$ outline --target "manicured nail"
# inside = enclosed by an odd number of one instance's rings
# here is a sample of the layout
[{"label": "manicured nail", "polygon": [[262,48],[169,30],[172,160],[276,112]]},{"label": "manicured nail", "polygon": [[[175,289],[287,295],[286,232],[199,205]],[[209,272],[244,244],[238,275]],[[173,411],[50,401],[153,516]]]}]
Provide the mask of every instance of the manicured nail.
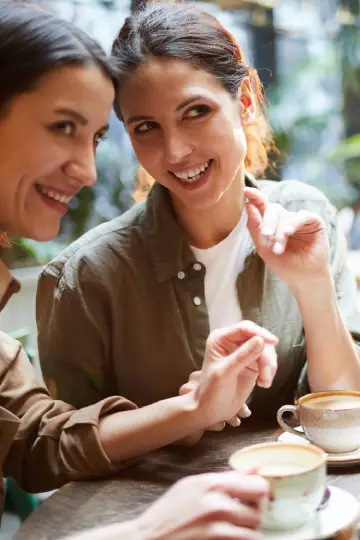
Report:
[{"label": "manicured nail", "polygon": [[273,253],[277,255],[282,255],[280,254],[284,253],[284,245],[279,242],[275,242],[272,249]]},{"label": "manicured nail", "polygon": [[245,404],[244,403],[243,410],[243,415],[246,419],[247,418],[251,416],[251,411],[247,405]]},{"label": "manicured nail", "polygon": [[241,424],[241,420],[237,415],[236,420],[235,427],[239,427]]}]

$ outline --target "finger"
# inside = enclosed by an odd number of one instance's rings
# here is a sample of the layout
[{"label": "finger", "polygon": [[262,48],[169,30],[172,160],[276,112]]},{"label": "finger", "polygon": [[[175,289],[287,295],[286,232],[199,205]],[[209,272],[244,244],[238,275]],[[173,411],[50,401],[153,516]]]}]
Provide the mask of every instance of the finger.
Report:
[{"label": "finger", "polygon": [[243,191],[244,195],[249,202],[257,208],[262,218],[263,217],[267,208],[269,204],[268,200],[266,197],[259,189],[255,188],[244,187]]},{"label": "finger", "polygon": [[217,422],[217,423],[212,425],[207,428],[207,431],[212,431],[217,432],[222,431],[225,427],[225,422]]},{"label": "finger", "polygon": [[210,510],[207,514],[208,519],[215,522],[225,521],[241,527],[247,527],[252,529],[256,529],[260,526],[262,519],[262,514],[259,508],[245,504],[241,501],[237,501],[222,492],[216,490],[208,494],[204,502]]},{"label": "finger", "polygon": [[321,217],[314,214],[310,212],[303,210],[299,210],[301,211],[297,212],[294,218],[294,223],[296,231],[298,231],[304,227],[313,229],[310,232],[317,232],[324,229],[325,227],[324,223]]},{"label": "finger", "polygon": [[270,344],[278,344],[278,338],[268,330],[258,325],[253,322],[248,320],[244,320],[239,323],[234,324],[228,327],[216,330],[209,335],[214,337],[217,341],[223,339],[227,340],[234,343],[243,342],[245,339],[257,336],[261,337],[264,341]]},{"label": "finger", "polygon": [[212,489],[223,491],[232,498],[237,498],[244,502],[249,503],[262,504],[265,496],[267,498],[269,491],[269,486],[266,480],[260,476],[243,474],[236,471],[227,471],[229,472],[217,473],[211,473],[208,475],[210,484]]},{"label": "finger", "polygon": [[267,247],[272,247],[275,239],[276,232],[280,218],[285,212],[282,206],[276,203],[269,205],[263,217],[260,232],[260,240],[263,245]]},{"label": "finger", "polygon": [[238,376],[247,366],[256,361],[263,352],[264,345],[264,341],[259,335],[251,338],[238,348],[231,354],[228,357],[224,358],[224,362],[219,363],[219,371],[227,375]]},{"label": "finger", "polygon": [[235,416],[226,421],[226,424],[230,425],[232,427],[239,427],[241,425],[241,421],[238,415]]},{"label": "finger", "polygon": [[257,385],[264,388],[269,388],[271,385],[275,376],[277,369],[277,354],[275,348],[272,346],[265,344],[263,352],[260,358],[258,363],[259,367],[259,375],[257,381]]},{"label": "finger", "polygon": [[251,416],[251,411],[245,402],[244,404],[241,408],[238,413],[238,416],[242,418],[247,418]]},{"label": "finger", "polygon": [[197,370],[197,371],[192,372],[189,377],[189,381],[193,381],[198,382],[200,380],[201,374],[201,370]]},{"label": "finger", "polygon": [[197,383],[193,382],[188,382],[186,383],[180,387],[179,392],[179,396],[185,395],[195,390]]},{"label": "finger", "polygon": [[274,254],[280,255],[285,252],[287,243],[289,237],[295,233],[296,229],[296,223],[295,219],[296,214],[292,212],[286,212],[280,213],[278,222],[274,237],[273,242],[272,250]]},{"label": "finger", "polygon": [[248,218],[247,223],[247,227],[253,240],[256,246],[260,241],[260,233],[262,221],[262,216],[257,207],[251,203],[246,203],[246,207]]}]

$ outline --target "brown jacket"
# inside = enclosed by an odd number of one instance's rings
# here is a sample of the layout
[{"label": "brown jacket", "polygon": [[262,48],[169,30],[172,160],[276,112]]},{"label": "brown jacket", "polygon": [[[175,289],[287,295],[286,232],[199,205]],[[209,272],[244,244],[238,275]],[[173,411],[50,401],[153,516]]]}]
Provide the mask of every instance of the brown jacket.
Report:
[{"label": "brown jacket", "polygon": [[[119,394],[141,406],[176,395],[193,370],[201,369],[206,339],[209,333],[208,313],[204,297],[204,266],[197,262],[175,217],[167,190],[155,183],[146,202],[136,205],[125,214],[92,230],[68,248],[45,268],[40,278],[37,303],[40,359],[45,377],[56,387],[58,397],[78,407],[88,405],[113,394]],[[307,392],[306,373],[300,374],[306,364],[306,347],[301,316],[295,299],[286,284],[271,273],[253,250],[237,280],[237,293],[243,316],[270,330],[281,339],[278,348],[278,371],[271,389],[255,388],[251,406],[254,414],[274,416],[277,406],[294,399],[294,391]],[[273,201],[292,211],[303,209],[320,214],[325,222],[331,245],[331,266],[336,286],[337,296],[344,319],[355,340],[360,340],[360,317],[357,311],[355,282],[346,265],[346,242],[337,227],[335,209],[320,191],[306,184],[294,181],[273,182],[263,181],[255,182],[248,176],[247,183],[258,187]]]},{"label": "brown jacket", "polygon": [[[95,477],[108,474],[120,468],[121,464],[115,464],[110,461],[103,450],[97,429],[100,417],[106,414],[136,407],[131,403],[119,397],[111,397],[79,411],[60,401],[53,401],[44,387],[36,381],[33,368],[19,342],[0,331],[0,469],[5,477],[11,477],[25,490],[31,492],[45,491],[59,487],[67,481]],[[0,305],[4,306],[11,293],[19,291],[19,285],[0,260]],[[0,518],[2,510],[4,495],[3,476],[0,476]]]}]

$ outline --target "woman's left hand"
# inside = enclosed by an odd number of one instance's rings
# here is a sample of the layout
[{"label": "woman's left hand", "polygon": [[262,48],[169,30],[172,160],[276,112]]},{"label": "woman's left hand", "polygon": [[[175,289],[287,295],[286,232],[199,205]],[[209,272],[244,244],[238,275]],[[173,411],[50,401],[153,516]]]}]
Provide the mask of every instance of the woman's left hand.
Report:
[{"label": "woman's left hand", "polygon": [[320,216],[306,211],[290,212],[277,203],[270,203],[259,189],[244,187],[244,196],[249,200],[246,204],[248,215],[248,228],[254,242],[257,251],[259,255],[274,274],[290,286],[299,287],[303,283],[320,278],[327,273],[330,265],[329,242],[324,223]]}]

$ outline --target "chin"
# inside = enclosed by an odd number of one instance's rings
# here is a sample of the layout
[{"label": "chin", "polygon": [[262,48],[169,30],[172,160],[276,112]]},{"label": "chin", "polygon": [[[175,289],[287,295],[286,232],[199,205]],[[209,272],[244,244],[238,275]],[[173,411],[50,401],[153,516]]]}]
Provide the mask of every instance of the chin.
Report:
[{"label": "chin", "polygon": [[53,240],[59,233],[60,229],[60,224],[52,226],[48,224],[44,226],[39,225],[29,228],[27,228],[26,233],[22,235],[29,239],[40,242],[45,242]]}]

